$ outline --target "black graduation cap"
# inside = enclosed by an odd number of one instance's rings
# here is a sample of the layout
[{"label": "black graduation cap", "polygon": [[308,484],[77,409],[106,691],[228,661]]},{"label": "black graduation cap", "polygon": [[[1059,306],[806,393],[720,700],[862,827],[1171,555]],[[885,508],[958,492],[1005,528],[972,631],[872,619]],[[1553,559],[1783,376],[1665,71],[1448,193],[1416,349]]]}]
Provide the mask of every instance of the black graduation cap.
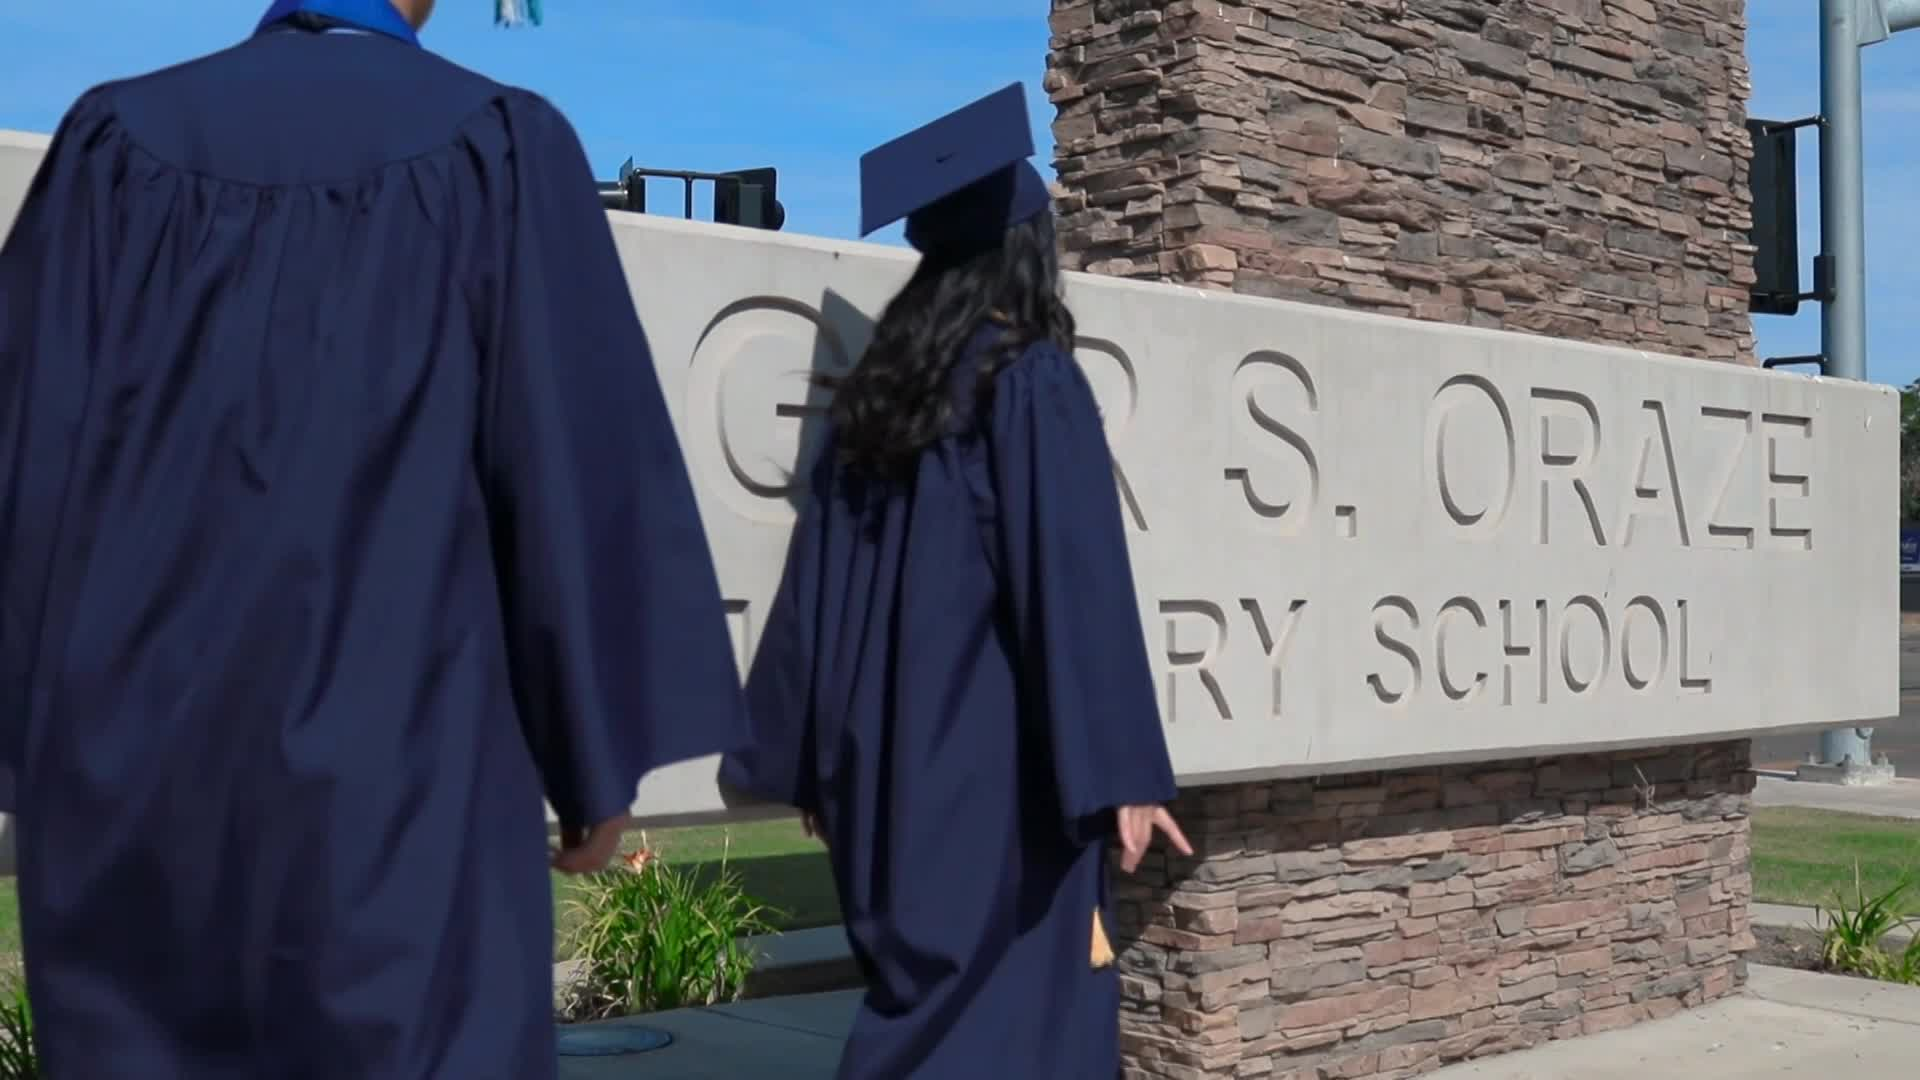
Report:
[{"label": "black graduation cap", "polygon": [[1035,153],[1022,84],[1017,82],[864,154],[861,160],[862,236],[906,217],[908,242],[921,251],[994,246],[1006,229],[1050,210],[1052,198],[1043,179],[1027,159]]}]

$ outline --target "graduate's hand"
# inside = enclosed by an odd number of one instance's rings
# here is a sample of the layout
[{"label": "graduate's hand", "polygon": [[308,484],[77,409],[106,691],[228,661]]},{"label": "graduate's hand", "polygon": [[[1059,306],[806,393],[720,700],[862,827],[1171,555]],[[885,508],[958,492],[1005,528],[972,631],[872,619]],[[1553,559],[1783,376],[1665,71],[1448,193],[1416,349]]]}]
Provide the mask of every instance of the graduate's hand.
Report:
[{"label": "graduate's hand", "polygon": [[1155,829],[1164,833],[1174,849],[1183,855],[1192,856],[1193,850],[1173,816],[1162,806],[1154,805],[1121,806],[1116,812],[1118,829],[1123,850],[1122,869],[1127,873],[1134,873],[1151,845]]},{"label": "graduate's hand", "polygon": [[597,873],[605,868],[617,852],[622,837],[631,825],[631,818],[624,814],[594,825],[583,832],[579,827],[563,827],[561,831],[561,849],[553,855],[551,864],[554,869],[571,874]]},{"label": "graduate's hand", "polygon": [[808,837],[818,839],[825,847],[828,843],[827,838],[817,818],[812,814],[803,812],[801,816],[801,822],[804,834]]}]

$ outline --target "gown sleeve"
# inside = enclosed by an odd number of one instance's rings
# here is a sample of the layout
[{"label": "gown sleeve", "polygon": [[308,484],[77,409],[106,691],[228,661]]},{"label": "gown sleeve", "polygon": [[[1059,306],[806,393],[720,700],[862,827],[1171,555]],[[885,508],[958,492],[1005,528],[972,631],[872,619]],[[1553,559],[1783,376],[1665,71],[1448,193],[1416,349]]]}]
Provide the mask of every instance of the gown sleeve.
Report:
[{"label": "gown sleeve", "polygon": [[680,447],[585,155],[569,123],[544,101],[526,94],[509,102],[512,200],[498,281],[480,450],[504,606],[514,694],[524,733],[542,773],[549,801],[564,825],[584,826],[627,812],[643,774],[664,764],[726,751],[745,737],[744,709],[717,577]]},{"label": "gown sleeve", "polygon": [[996,378],[989,437],[999,521],[999,556],[1011,606],[1028,715],[1044,716],[1063,825],[1075,837],[1090,838],[1112,828],[1107,812],[1120,805],[1166,803],[1178,793],[1158,713],[1109,449],[1090,387],[1073,359],[1053,345],[1035,345]]},{"label": "gown sleeve", "polygon": [[[90,343],[101,245],[114,191],[109,151],[94,147],[111,120],[96,91],[83,96],[64,118],[27,189],[23,202],[0,247],[0,812],[14,812],[39,645],[39,625],[53,565],[53,543],[84,415],[92,364]],[[68,343],[58,354],[49,353],[49,342]]]}]

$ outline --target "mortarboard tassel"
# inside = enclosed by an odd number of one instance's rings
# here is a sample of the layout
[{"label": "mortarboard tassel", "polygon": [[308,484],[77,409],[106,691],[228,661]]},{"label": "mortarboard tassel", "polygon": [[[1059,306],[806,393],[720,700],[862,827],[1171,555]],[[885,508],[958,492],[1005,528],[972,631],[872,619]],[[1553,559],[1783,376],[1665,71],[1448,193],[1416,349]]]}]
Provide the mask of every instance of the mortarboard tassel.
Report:
[{"label": "mortarboard tassel", "polygon": [[541,0],[496,0],[496,25],[511,27],[529,21],[534,25],[540,25],[542,21]]},{"label": "mortarboard tassel", "polygon": [[1095,970],[1112,966],[1115,958],[1103,924],[1100,910],[1096,907],[1093,912],[1092,929],[1091,965]]}]

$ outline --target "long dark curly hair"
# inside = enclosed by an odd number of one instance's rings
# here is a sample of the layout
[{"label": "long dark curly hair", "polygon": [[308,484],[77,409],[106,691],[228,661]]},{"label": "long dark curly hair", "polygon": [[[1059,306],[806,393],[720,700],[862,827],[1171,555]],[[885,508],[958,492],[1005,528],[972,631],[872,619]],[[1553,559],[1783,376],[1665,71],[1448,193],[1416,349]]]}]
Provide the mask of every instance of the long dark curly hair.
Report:
[{"label": "long dark curly hair", "polygon": [[1064,301],[1052,214],[1044,213],[1007,229],[1001,244],[960,256],[927,255],[883,311],[870,344],[851,373],[828,381],[835,394],[829,414],[841,464],[874,480],[898,480],[911,473],[920,451],[955,430],[954,367],[976,334],[991,327],[999,338],[981,358],[973,391],[975,408],[984,407],[998,372],[1029,345],[1045,340],[1070,353],[1075,339],[1075,321]]}]

